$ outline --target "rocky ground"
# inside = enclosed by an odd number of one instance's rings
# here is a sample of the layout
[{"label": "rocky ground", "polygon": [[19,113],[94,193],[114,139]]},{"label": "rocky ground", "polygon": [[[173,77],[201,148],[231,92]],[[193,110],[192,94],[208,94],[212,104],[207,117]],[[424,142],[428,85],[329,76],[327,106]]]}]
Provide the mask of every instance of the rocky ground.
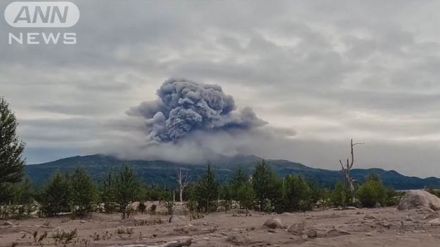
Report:
[{"label": "rocky ground", "polygon": [[440,246],[440,214],[429,209],[418,209],[399,211],[394,208],[381,208],[379,209],[360,209],[338,210],[333,209],[301,213],[286,213],[278,215],[263,214],[254,212],[249,216],[235,212],[210,214],[200,219],[192,220],[185,216],[174,216],[170,223],[169,216],[156,216],[137,214],[126,220],[121,220],[119,215],[93,214],[90,218],[81,220],[73,220],[67,217],[45,219],[35,218],[20,220],[13,220],[0,222],[0,246],[183,246],[187,245],[204,247],[209,246],[361,246],[397,246],[401,247],[426,246]]}]

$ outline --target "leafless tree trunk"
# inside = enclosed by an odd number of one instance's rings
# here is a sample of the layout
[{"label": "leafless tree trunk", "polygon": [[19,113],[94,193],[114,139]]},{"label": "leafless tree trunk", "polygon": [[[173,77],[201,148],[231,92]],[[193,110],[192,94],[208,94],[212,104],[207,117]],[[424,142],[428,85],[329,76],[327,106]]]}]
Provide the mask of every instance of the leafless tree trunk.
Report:
[{"label": "leafless tree trunk", "polygon": [[179,186],[179,198],[180,202],[183,202],[183,195],[184,189],[188,186],[190,178],[188,174],[189,173],[182,172],[182,170],[180,167],[177,174],[177,182]]},{"label": "leafless tree trunk", "polygon": [[354,189],[355,191],[354,185],[354,181],[352,177],[351,176],[351,170],[354,164],[354,146],[359,145],[364,143],[353,143],[353,139],[350,140],[350,145],[351,161],[350,158],[347,158],[345,166],[344,165],[341,159],[339,162],[341,166],[341,172],[343,173],[345,181],[345,185],[349,190],[350,191],[352,200],[354,200]]}]

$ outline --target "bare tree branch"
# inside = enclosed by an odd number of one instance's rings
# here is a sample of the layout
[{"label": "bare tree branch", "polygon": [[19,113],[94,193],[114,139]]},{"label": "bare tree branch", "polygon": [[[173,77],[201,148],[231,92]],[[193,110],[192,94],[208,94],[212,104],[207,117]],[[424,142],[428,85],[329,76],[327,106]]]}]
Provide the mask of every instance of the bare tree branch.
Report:
[{"label": "bare tree branch", "polygon": [[180,202],[183,202],[183,193],[185,188],[189,185],[190,181],[190,177],[188,173],[184,172],[182,172],[182,168],[179,168],[178,172],[177,173],[177,177],[176,175],[177,182],[179,186],[179,198]]},{"label": "bare tree branch", "polygon": [[344,176],[345,182],[346,187],[349,189],[352,195],[352,199],[354,199],[354,181],[352,177],[351,176],[351,169],[353,168],[355,159],[354,151],[354,147],[357,145],[365,144],[360,142],[356,143],[353,142],[353,139],[350,139],[350,149],[351,161],[350,158],[347,158],[345,168],[343,163],[340,159],[339,161],[342,170],[340,171],[342,172]]}]

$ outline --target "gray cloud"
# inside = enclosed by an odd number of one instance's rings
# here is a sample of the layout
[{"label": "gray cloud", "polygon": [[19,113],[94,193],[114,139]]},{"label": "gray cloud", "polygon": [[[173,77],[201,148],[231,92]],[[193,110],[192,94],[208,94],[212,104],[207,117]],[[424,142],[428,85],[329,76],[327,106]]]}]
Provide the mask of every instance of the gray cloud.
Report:
[{"label": "gray cloud", "polygon": [[[237,106],[250,106],[258,117],[267,121],[269,126],[234,136],[224,131],[204,135],[195,133],[175,147],[179,157],[200,157],[209,152],[231,153],[240,152],[299,161],[318,167],[337,168],[337,160],[346,153],[346,142],[351,137],[368,143],[359,152],[359,165],[364,167],[381,166],[423,176],[436,175],[434,167],[438,163],[440,134],[436,127],[440,116],[440,87],[437,83],[440,47],[437,23],[439,3],[435,1],[416,2],[412,1],[275,1],[222,1],[210,2],[188,1],[183,2],[130,0],[122,2],[103,0],[95,1],[77,0],[81,15],[80,23],[71,30],[77,32],[79,43],[75,46],[8,46],[5,39],[0,40],[0,75],[0,92],[11,104],[21,122],[20,132],[28,145],[28,162],[51,160],[66,154],[100,152],[113,152],[129,145],[143,157],[166,156],[170,143],[155,146],[153,151],[145,152],[145,134],[149,132],[144,119],[130,118],[125,115],[125,110],[144,101],[152,102],[156,100],[156,90],[166,78],[175,77],[216,84],[233,97]],[[11,28],[0,18],[0,37],[6,37]],[[295,130],[295,137],[280,130]],[[209,150],[197,150],[198,143],[204,145]],[[8,1],[0,3],[1,8],[7,5]],[[127,151],[125,155],[134,155]]]}]

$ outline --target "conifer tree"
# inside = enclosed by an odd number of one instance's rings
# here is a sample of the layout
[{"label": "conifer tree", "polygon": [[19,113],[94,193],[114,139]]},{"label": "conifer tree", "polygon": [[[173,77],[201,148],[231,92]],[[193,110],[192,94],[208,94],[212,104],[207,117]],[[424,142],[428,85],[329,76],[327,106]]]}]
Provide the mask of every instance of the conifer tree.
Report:
[{"label": "conifer tree", "polygon": [[70,212],[70,205],[71,192],[69,184],[69,178],[65,175],[58,173],[52,178],[51,182],[45,187],[42,195],[41,206],[42,213],[46,216],[55,216],[62,212]]},{"label": "conifer tree", "polygon": [[139,191],[139,183],[136,176],[131,168],[126,165],[120,172],[113,177],[114,181],[112,183],[115,201],[119,204],[120,210],[122,214],[122,218],[124,219],[129,216],[128,205],[132,202],[137,199]]},{"label": "conifer tree", "polygon": [[71,198],[70,202],[72,211],[75,215],[80,216],[84,216],[93,211],[93,205],[96,200],[96,189],[95,185],[87,173],[81,168],[77,168],[70,177],[70,182]]},{"label": "conifer tree", "polygon": [[13,184],[20,182],[23,176],[24,164],[24,160],[22,157],[24,146],[23,142],[20,140],[16,134],[16,130],[18,123],[13,112],[9,108],[8,103],[2,98],[0,98],[0,203],[8,201],[7,191],[11,191],[10,188]]},{"label": "conifer tree", "polygon": [[217,209],[217,202],[219,194],[219,185],[217,181],[214,173],[210,165],[208,165],[207,172],[201,179],[197,185],[195,189],[196,190],[195,195],[198,206],[198,210],[206,212],[213,211]]},{"label": "conifer tree", "polygon": [[262,211],[279,211],[282,206],[282,184],[277,174],[273,172],[269,165],[263,160],[256,168],[252,178],[252,183],[259,209]]}]

